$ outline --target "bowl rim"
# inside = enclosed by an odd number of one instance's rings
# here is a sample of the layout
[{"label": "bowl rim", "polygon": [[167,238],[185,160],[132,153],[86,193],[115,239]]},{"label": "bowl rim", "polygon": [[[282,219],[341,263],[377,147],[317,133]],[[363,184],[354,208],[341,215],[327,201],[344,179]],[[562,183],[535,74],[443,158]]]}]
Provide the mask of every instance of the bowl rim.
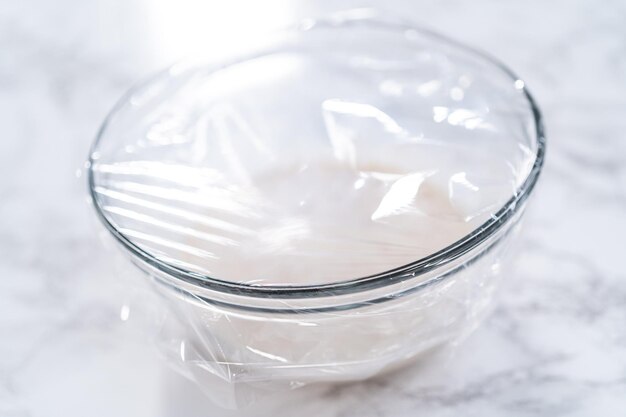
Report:
[{"label": "bowl rim", "polygon": [[[96,164],[98,146],[110,122],[120,109],[137,90],[164,72],[160,72],[154,77],[150,77],[130,88],[117,102],[109,112],[102,123],[91,146],[86,164],[88,188],[91,201],[98,217],[105,227],[121,245],[142,262],[151,267],[176,279],[200,288],[227,294],[257,298],[291,299],[332,297],[372,290],[410,280],[417,280],[423,275],[450,263],[478,247],[516,218],[515,214],[520,211],[536,184],[544,163],[546,143],[541,111],[522,79],[497,59],[482,51],[459,42],[433,31],[396,19],[391,22],[372,15],[358,16],[347,15],[339,19],[335,18],[321,19],[305,19],[295,26],[296,31],[306,31],[319,27],[339,27],[353,23],[362,23],[380,26],[397,30],[411,30],[469,53],[492,65],[520,85],[520,89],[527,101],[533,117],[536,146],[535,160],[524,181],[507,201],[490,218],[463,237],[444,248],[427,256],[407,264],[379,273],[363,277],[322,284],[298,285],[257,285],[224,280],[184,269],[159,259],[134,243],[117,228],[104,212],[97,196],[93,171]],[[439,281],[451,275],[445,273],[441,276],[435,276],[429,279]],[[294,31],[293,27],[287,31]]]}]

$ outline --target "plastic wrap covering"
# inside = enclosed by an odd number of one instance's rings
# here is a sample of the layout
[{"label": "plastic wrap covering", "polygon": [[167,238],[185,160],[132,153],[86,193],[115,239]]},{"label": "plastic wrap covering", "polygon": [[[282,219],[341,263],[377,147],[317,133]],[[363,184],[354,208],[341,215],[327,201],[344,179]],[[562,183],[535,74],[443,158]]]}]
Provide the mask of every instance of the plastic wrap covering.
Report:
[{"label": "plastic wrap covering", "polygon": [[537,111],[522,82],[492,60],[431,33],[369,17],[346,15],[323,21],[308,20],[296,30],[284,32],[248,53],[212,62],[179,64],[137,87],[122,99],[105,123],[90,155],[90,186],[98,214],[132,261],[147,273],[165,302],[166,320],[160,326],[159,344],[174,364],[224,406],[235,407],[252,402],[259,393],[313,382],[363,379],[399,365],[436,346],[464,335],[476,326],[493,296],[505,244],[514,229],[540,168],[544,146]]}]

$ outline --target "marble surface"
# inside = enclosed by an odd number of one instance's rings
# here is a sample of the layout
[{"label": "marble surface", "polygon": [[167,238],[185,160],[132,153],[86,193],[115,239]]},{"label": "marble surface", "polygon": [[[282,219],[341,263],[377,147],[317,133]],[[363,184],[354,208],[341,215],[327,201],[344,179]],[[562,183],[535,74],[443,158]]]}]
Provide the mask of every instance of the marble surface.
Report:
[{"label": "marble surface", "polygon": [[195,386],[166,367],[124,309],[128,295],[96,238],[90,208],[85,202],[85,185],[79,171],[97,127],[112,104],[134,81],[196,48],[218,49],[291,18],[355,6],[377,6],[376,2],[322,1],[215,2],[211,5],[189,1],[0,1],[0,299],[0,416],[233,416],[237,415],[308,416],[622,416],[626,415],[626,274],[622,257],[626,246],[626,67],[626,2],[608,0],[500,2],[477,0],[386,1],[383,8],[492,52],[522,75],[544,111],[549,142],[547,164],[526,222],[514,270],[502,291],[499,306],[479,330],[462,345],[394,375],[338,388],[317,388],[289,395],[275,404],[237,414],[213,407]]}]

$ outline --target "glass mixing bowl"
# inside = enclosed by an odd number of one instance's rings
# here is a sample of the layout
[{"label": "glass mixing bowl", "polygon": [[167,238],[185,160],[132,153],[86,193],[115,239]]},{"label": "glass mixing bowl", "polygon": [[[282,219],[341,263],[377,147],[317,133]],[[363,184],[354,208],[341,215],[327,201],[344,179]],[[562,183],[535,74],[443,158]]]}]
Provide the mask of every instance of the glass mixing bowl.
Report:
[{"label": "glass mixing bowl", "polygon": [[[401,364],[437,346],[470,333],[488,310],[503,269],[505,250],[519,228],[524,209],[542,167],[545,144],[539,111],[523,81],[493,58],[434,33],[407,25],[374,17],[343,14],[324,20],[311,20],[230,57],[178,64],[137,86],[124,96],[105,121],[90,152],[88,178],[96,214],[132,263],[145,273],[164,300],[168,318],[158,338],[171,361],[226,406],[248,401],[254,389],[275,386],[295,387],[311,382],[365,379]],[[425,254],[417,244],[404,251],[395,265],[369,269],[365,259],[376,254],[358,253],[357,239],[311,260],[311,248],[286,263],[294,267],[293,280],[278,282],[263,279],[260,265],[232,278],[218,273],[225,257],[203,245],[239,247],[234,228],[265,213],[263,204],[241,197],[251,189],[240,186],[277,165],[304,167],[321,156],[339,159],[360,173],[392,176],[390,191],[400,179],[419,174],[441,189],[450,205],[462,208],[458,223],[468,227],[462,235]],[[326,219],[350,219],[350,200],[340,214],[331,211],[359,187],[314,195],[311,199],[325,199]],[[337,262],[347,260],[337,277],[329,273],[327,255]],[[447,221],[441,213],[420,208],[410,215],[425,216]],[[436,229],[427,237],[415,235],[415,241],[437,241]],[[396,242],[381,236],[378,243],[393,248]],[[245,224],[256,235],[264,237],[264,231]],[[230,180],[215,190],[217,178]],[[252,251],[266,249],[259,242]],[[261,260],[272,265],[271,256]]]}]

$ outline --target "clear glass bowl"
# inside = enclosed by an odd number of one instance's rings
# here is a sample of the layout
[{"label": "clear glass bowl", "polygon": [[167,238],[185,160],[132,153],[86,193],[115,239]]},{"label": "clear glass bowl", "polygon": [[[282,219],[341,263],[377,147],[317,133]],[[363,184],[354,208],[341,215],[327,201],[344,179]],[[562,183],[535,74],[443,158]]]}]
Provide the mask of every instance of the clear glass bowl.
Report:
[{"label": "clear glass bowl", "polygon": [[[115,107],[100,130],[89,157],[89,187],[97,215],[134,265],[144,271],[167,302],[168,320],[159,337],[172,362],[226,406],[248,401],[251,389],[271,385],[294,387],[310,382],[356,380],[370,377],[472,331],[484,316],[498,283],[505,249],[519,227],[525,204],[536,182],[543,162],[545,143],[539,110],[523,82],[495,59],[432,32],[393,21],[347,14],[323,20],[307,20],[297,27],[257,44],[250,51],[216,61],[178,64],[132,89]],[[463,206],[469,232],[435,251],[372,273],[308,282],[275,283],[214,275],[192,256],[206,257],[198,242],[181,244],[180,234],[198,236],[193,224],[201,223],[202,194],[213,172],[249,176],[288,160],[303,166],[322,147],[347,136],[375,138],[349,145],[370,162],[379,158],[399,172],[427,172],[447,190],[450,202]],[[219,268],[220,257],[210,266]],[[228,387],[215,389],[217,381]],[[180,253],[194,253],[183,260]]]}]

